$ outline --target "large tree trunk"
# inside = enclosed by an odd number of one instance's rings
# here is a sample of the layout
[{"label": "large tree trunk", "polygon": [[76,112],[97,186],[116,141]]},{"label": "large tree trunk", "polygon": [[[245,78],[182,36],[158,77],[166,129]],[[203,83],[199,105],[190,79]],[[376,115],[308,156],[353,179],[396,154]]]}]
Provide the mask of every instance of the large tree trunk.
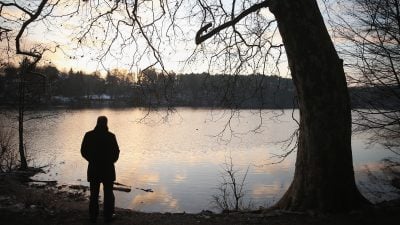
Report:
[{"label": "large tree trunk", "polygon": [[300,113],[300,131],[294,179],[290,187],[276,206],[283,209],[294,210],[313,210],[329,212],[348,211],[359,207],[367,202],[356,187],[353,168],[351,145],[351,115],[349,99],[342,61],[338,56],[326,28],[317,4],[315,0],[276,0],[270,7],[271,12],[275,15],[286,51],[292,76],[297,91]]}]

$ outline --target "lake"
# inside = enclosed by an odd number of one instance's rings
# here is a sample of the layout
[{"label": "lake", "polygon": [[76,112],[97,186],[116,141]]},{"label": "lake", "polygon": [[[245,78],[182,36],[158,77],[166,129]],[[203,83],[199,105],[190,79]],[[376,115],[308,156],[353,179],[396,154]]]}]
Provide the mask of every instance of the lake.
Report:
[{"label": "lake", "polygon": [[[109,129],[116,135],[121,151],[119,160],[116,164],[117,182],[132,186],[132,191],[128,193],[115,191],[117,207],[126,208],[147,212],[180,212],[197,213],[203,210],[220,211],[213,205],[212,196],[220,194],[218,188],[224,177],[224,163],[230,164],[230,158],[239,181],[248,170],[244,185],[244,203],[254,208],[270,206],[281,197],[290,184],[294,171],[295,154],[291,154],[281,163],[273,164],[281,159],[273,155],[284,153],[286,141],[297,127],[292,117],[292,110],[242,110],[238,111],[202,109],[178,108],[174,111],[161,110],[149,112],[145,109],[132,108],[128,109],[94,109],[58,111],[55,117],[26,122],[27,148],[30,155],[34,160],[30,163],[38,166],[50,164],[48,173],[37,175],[34,179],[57,180],[59,185],[65,184],[69,185],[74,184],[88,185],[86,178],[87,162],[80,156],[80,146],[84,133],[94,128],[98,115],[106,115],[109,119]],[[367,171],[380,174],[381,159],[394,156],[391,152],[387,151],[380,145],[369,145],[367,134],[357,134],[352,137],[353,154],[357,183],[364,194],[373,201],[378,201],[391,198],[390,187],[383,185],[377,185],[369,181]],[[389,193],[377,196],[371,193],[371,189]],[[153,190],[155,192],[143,192],[140,188]],[[298,117],[298,111],[294,111],[294,117]]]}]

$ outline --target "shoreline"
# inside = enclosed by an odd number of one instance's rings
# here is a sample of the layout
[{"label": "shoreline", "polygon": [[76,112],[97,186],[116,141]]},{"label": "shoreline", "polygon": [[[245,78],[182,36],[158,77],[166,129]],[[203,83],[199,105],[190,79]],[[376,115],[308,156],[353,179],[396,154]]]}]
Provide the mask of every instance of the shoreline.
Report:
[{"label": "shoreline", "polygon": [[[189,225],[196,224],[235,224],[239,225],[250,224],[279,224],[283,225],[296,224],[304,225],[313,224],[317,225],[328,224],[339,224],[343,225],[352,224],[386,224],[391,225],[397,224],[400,219],[400,200],[381,203],[370,208],[352,212],[345,214],[324,214],[287,212],[280,210],[262,210],[243,212],[213,213],[209,211],[203,211],[197,214],[181,213],[152,213],[140,212],[127,209],[116,208],[117,219],[111,224],[185,224]],[[54,186],[49,185],[39,186],[31,185],[27,182],[38,170],[30,172],[22,172],[6,173],[0,174],[0,221],[5,224],[90,224],[88,213],[88,201],[86,196],[79,191],[66,191]],[[100,214],[96,224],[104,224],[102,216],[102,206],[100,206]]]}]

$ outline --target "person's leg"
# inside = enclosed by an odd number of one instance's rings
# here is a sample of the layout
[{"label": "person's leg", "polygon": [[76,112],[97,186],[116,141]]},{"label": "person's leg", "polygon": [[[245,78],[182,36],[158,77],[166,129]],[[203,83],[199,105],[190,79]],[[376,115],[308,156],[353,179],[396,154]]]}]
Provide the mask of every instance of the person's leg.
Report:
[{"label": "person's leg", "polygon": [[107,222],[107,220],[111,220],[114,213],[115,202],[115,198],[113,192],[113,183],[112,181],[110,182],[103,182],[104,196],[104,218]]},{"label": "person's leg", "polygon": [[90,220],[93,222],[95,222],[99,213],[99,202],[98,204],[99,194],[100,182],[90,182],[90,199],[89,208]]}]

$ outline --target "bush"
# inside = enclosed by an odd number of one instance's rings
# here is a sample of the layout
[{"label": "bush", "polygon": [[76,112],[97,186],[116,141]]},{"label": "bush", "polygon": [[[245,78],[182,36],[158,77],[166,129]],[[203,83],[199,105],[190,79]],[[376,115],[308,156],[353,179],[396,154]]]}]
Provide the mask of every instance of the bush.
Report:
[{"label": "bush", "polygon": [[0,172],[8,172],[16,169],[19,165],[19,155],[14,141],[15,139],[15,134],[13,130],[2,127],[0,127]]}]

